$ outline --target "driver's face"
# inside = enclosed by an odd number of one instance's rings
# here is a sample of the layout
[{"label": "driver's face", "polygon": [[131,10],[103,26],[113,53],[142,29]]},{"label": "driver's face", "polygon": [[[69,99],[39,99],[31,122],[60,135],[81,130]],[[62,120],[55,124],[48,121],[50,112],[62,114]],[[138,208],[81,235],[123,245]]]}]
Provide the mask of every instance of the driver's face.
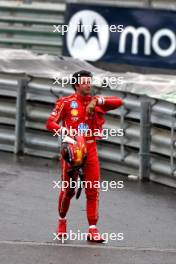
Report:
[{"label": "driver's face", "polygon": [[89,95],[91,90],[91,77],[83,77],[85,76],[79,78],[79,84],[76,85],[76,91],[80,94],[84,96]]}]

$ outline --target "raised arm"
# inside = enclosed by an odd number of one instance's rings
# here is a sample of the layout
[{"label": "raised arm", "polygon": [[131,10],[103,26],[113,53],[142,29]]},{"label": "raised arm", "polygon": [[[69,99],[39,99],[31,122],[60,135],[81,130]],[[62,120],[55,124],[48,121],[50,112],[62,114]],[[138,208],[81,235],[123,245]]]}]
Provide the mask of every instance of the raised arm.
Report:
[{"label": "raised arm", "polygon": [[122,104],[123,106],[123,102],[122,99],[118,98],[120,97],[112,96],[104,96],[106,97],[100,96],[96,96],[97,102],[98,103],[96,105],[100,106],[104,111],[108,111],[113,110],[121,106]]},{"label": "raised arm", "polygon": [[91,101],[87,107],[87,111],[88,113],[92,113],[94,110],[96,106],[104,112],[105,112],[116,109],[116,108],[120,107],[123,103],[122,99],[119,98],[115,96],[104,96],[106,97],[99,96],[95,96]]}]

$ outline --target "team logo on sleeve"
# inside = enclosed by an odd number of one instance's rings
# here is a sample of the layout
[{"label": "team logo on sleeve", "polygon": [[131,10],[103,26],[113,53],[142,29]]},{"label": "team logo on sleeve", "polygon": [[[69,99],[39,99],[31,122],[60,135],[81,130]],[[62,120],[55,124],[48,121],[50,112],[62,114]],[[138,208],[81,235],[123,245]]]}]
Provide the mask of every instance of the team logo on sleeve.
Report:
[{"label": "team logo on sleeve", "polygon": [[51,114],[54,116],[58,115],[57,114],[54,110]]},{"label": "team logo on sleeve", "polygon": [[72,101],[70,104],[70,107],[74,109],[78,108],[78,103],[76,101]]},{"label": "team logo on sleeve", "polygon": [[71,115],[73,116],[77,116],[78,114],[78,110],[74,109],[71,110]]}]

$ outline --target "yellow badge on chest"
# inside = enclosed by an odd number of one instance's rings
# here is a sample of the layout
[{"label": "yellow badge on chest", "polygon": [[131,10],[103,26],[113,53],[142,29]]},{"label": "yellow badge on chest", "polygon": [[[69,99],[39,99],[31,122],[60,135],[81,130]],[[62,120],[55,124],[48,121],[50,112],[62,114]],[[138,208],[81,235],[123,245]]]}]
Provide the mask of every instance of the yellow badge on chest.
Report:
[{"label": "yellow badge on chest", "polygon": [[74,109],[71,110],[71,115],[73,116],[77,116],[78,114],[78,110]]}]

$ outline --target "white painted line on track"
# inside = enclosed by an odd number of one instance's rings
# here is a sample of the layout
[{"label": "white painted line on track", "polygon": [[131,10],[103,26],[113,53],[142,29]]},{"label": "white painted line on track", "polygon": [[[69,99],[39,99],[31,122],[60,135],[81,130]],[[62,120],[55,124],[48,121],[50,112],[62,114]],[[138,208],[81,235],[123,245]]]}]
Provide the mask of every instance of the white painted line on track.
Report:
[{"label": "white painted line on track", "polygon": [[14,245],[19,246],[17,245],[34,246],[46,246],[63,247],[67,247],[80,248],[103,249],[111,249],[119,251],[142,251],[161,252],[171,252],[176,253],[176,248],[171,249],[167,248],[152,248],[138,247],[140,248],[135,247],[109,246],[108,246],[105,244],[98,245],[98,243],[93,243],[92,241],[92,245],[88,244],[89,245],[77,244],[67,244],[63,243],[63,244],[48,242],[43,242],[25,241],[0,241],[0,245]]}]

